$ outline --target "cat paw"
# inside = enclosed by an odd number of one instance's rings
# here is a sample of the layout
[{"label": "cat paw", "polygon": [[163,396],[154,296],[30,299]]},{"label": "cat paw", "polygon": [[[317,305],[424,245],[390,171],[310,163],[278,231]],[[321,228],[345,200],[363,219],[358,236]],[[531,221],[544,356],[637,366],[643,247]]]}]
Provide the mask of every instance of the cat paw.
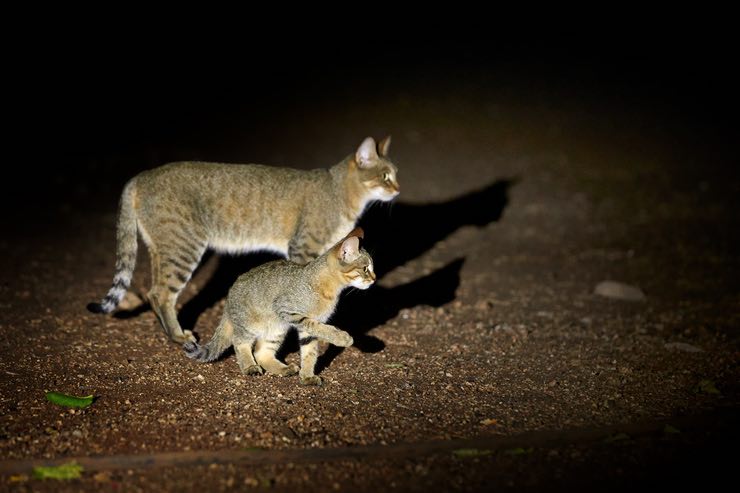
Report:
[{"label": "cat paw", "polygon": [[333,344],[340,347],[350,347],[353,343],[353,339],[350,334],[344,331],[340,331],[334,338]]},{"label": "cat paw", "polygon": [[123,299],[119,302],[118,309],[126,311],[132,311],[142,307],[146,302],[146,296],[131,291],[127,291]]},{"label": "cat paw", "polygon": [[297,374],[299,371],[299,367],[292,363],[285,367],[280,370],[277,374],[278,376],[285,377],[291,376]]},{"label": "cat paw", "polygon": [[194,343],[198,341],[196,339],[191,330],[185,330],[182,335],[175,335],[171,336],[171,340],[179,344],[183,344],[191,342]]},{"label": "cat paw", "polygon": [[248,367],[242,372],[246,375],[250,376],[261,375],[264,373],[264,369],[261,366],[257,365],[253,365]]},{"label": "cat paw", "polygon": [[301,385],[312,386],[320,386],[322,385],[322,381],[321,377],[315,375],[312,375],[308,376],[300,376],[300,383]]}]

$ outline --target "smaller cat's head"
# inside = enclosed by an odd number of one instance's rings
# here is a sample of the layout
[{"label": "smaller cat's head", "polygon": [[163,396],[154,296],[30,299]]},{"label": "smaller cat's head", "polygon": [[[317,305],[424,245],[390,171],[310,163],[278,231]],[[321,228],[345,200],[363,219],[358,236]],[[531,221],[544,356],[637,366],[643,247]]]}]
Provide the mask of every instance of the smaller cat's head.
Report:
[{"label": "smaller cat's head", "polygon": [[356,228],[333,248],[332,253],[337,262],[336,263],[345,285],[355,287],[363,290],[368,288],[376,281],[376,276],[374,272],[372,259],[365,249],[359,247],[359,240],[364,237],[364,232],[360,227]]},{"label": "smaller cat's head", "polygon": [[388,153],[391,140],[391,136],[387,136],[377,144],[372,137],[367,137],[360,145],[355,153],[353,161],[359,173],[360,182],[365,189],[371,200],[390,201],[399,194],[400,188],[397,178],[397,168],[388,157]]}]

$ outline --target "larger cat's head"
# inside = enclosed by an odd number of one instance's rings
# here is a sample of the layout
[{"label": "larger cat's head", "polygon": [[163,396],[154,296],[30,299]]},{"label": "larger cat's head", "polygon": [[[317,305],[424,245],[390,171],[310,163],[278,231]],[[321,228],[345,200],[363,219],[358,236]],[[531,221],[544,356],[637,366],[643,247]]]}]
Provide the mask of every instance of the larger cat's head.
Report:
[{"label": "larger cat's head", "polygon": [[390,201],[399,194],[400,188],[397,178],[397,167],[387,158],[391,139],[388,135],[377,144],[372,137],[367,137],[360,145],[354,155],[352,164],[358,172],[360,182],[366,191],[367,195],[370,200]]},{"label": "larger cat's head", "polygon": [[359,247],[359,240],[364,237],[364,232],[360,227],[356,228],[343,239],[332,249],[331,254],[336,261],[336,265],[345,286],[352,286],[363,290],[368,288],[375,282],[376,278],[374,271],[372,259],[366,250]]}]

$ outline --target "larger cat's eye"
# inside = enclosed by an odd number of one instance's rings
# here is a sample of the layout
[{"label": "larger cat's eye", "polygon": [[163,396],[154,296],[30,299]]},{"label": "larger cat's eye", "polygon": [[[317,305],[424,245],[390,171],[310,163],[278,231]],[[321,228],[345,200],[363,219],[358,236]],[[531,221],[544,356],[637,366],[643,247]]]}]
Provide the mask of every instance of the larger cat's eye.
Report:
[{"label": "larger cat's eye", "polygon": [[387,183],[389,183],[391,180],[391,176],[389,172],[385,172],[383,175],[383,181]]},{"label": "larger cat's eye", "polygon": [[364,273],[366,273],[366,275],[369,271],[369,266],[365,266],[364,269]]}]

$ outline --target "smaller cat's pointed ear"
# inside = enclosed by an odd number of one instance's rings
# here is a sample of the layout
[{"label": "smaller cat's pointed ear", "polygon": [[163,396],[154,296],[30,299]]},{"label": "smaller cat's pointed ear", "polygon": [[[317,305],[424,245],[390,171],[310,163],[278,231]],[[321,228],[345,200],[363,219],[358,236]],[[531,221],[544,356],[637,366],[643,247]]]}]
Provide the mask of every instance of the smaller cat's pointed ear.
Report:
[{"label": "smaller cat's pointed ear", "polygon": [[358,166],[362,168],[366,168],[374,166],[378,159],[375,140],[371,137],[367,137],[358,148],[355,154],[355,160]]},{"label": "smaller cat's pointed ear", "polygon": [[359,238],[356,236],[351,236],[346,239],[342,242],[338,251],[338,255],[341,261],[347,264],[357,258],[359,250]]},{"label": "smaller cat's pointed ear", "polygon": [[391,137],[392,136],[388,135],[386,137],[381,140],[378,144],[378,151],[382,157],[387,157],[388,155],[389,149],[391,142]]}]

